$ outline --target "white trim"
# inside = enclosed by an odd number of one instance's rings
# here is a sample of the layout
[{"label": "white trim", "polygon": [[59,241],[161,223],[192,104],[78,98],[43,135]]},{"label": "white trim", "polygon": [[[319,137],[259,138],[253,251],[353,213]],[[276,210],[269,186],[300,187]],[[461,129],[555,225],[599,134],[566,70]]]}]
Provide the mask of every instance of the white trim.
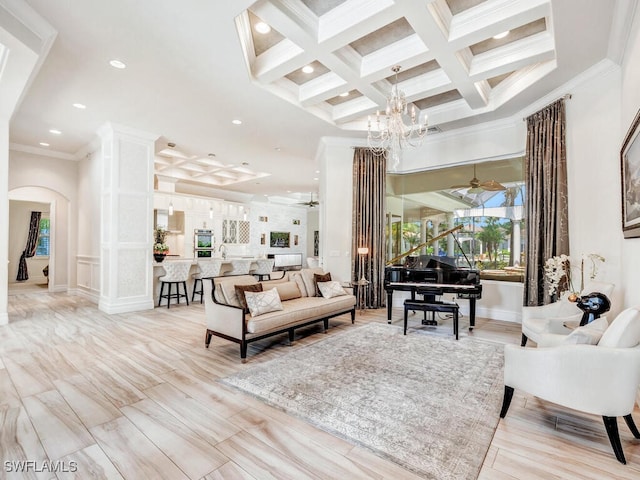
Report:
[{"label": "white trim", "polygon": [[79,160],[76,156],[66,153],[33,146],[25,145],[17,143],[9,143],[9,150],[12,151],[27,153],[35,155],[66,160],[73,161],[77,161]]},{"label": "white trim", "polygon": [[98,308],[102,311],[108,314],[117,314],[135,312],[145,310],[152,310],[155,306],[152,299],[126,301],[122,301],[117,303],[108,303],[108,299],[104,298],[100,298],[98,304]]}]

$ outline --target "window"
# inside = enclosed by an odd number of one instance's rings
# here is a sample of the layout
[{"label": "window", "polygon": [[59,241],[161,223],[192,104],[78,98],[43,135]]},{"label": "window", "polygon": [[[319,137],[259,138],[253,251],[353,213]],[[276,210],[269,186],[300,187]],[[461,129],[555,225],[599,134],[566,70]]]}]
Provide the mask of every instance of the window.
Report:
[{"label": "window", "polygon": [[[481,270],[481,278],[496,280],[523,281],[524,271],[524,188],[522,158],[504,160],[459,166],[399,175],[387,174],[387,260],[394,260],[393,264],[402,264],[408,261],[422,261],[421,255],[451,256],[458,266],[475,268]],[[432,240],[451,228],[457,228],[455,233],[458,243],[454,243],[452,235],[447,235],[436,241]]]},{"label": "window", "polygon": [[39,234],[35,257],[46,257],[50,255],[50,219],[43,216],[40,221],[39,228]]}]

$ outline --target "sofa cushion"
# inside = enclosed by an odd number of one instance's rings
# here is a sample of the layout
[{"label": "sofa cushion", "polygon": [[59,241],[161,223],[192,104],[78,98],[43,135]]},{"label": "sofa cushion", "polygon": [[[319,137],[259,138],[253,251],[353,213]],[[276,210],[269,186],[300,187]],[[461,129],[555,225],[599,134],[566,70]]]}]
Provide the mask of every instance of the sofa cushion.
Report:
[{"label": "sofa cushion", "polygon": [[308,296],[308,295],[304,281],[301,273],[299,272],[292,272],[288,275],[290,280],[295,282],[298,287],[301,293],[301,296],[304,297]]},{"label": "sofa cushion", "polygon": [[605,316],[596,319],[584,326],[575,328],[562,342],[562,344],[580,344],[597,345],[608,326],[608,322]]},{"label": "sofa cushion", "polygon": [[629,348],[637,346],[640,342],[640,312],[636,306],[622,311],[614,320],[604,333],[597,346],[624,348]]},{"label": "sofa cushion", "polygon": [[314,281],[315,287],[314,292],[315,290],[315,295],[313,296],[323,296],[318,287],[318,282],[328,282],[332,280],[331,276],[330,272],[323,274],[314,274]]},{"label": "sofa cushion", "polygon": [[234,285],[235,293],[236,293],[236,297],[240,305],[245,311],[245,312],[249,312],[248,306],[246,301],[245,292],[249,291],[250,292],[263,292],[263,285],[260,283],[255,283],[257,284]]},{"label": "sofa cushion", "polygon": [[325,299],[321,297],[302,297],[297,299],[293,299],[282,303],[283,311],[279,311],[268,313],[255,317],[251,317],[247,319],[247,331],[253,334],[257,334],[279,329],[285,328],[289,325],[322,318],[337,312],[347,311],[355,307],[356,297],[352,295],[346,295],[329,299]]},{"label": "sofa cushion", "polygon": [[328,281],[326,282],[318,282],[317,285],[322,297],[327,298],[331,298],[344,295],[347,295],[347,293],[338,281]]},{"label": "sofa cushion", "polygon": [[287,282],[277,283],[273,285],[277,290],[281,301],[286,301],[297,298],[300,298],[302,295],[298,286],[295,281],[289,281]]},{"label": "sofa cushion", "polygon": [[270,290],[259,292],[254,292],[246,291],[245,294],[247,304],[252,317],[260,316],[264,314],[283,310],[282,304],[276,288]]}]

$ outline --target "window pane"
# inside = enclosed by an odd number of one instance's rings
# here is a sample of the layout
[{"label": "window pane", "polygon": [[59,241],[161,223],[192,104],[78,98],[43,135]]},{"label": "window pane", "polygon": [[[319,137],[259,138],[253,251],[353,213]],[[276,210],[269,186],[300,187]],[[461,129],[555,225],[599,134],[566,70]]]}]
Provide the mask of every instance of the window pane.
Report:
[{"label": "window pane", "polygon": [[[387,260],[393,260],[394,264],[418,268],[426,266],[430,256],[447,256],[460,267],[471,267],[481,271],[481,278],[522,281],[525,262],[524,253],[524,190],[522,158],[516,158],[491,162],[487,162],[398,175],[387,174]],[[460,227],[454,232],[457,242],[449,234],[434,242],[433,239],[455,227]]]},{"label": "window pane", "polygon": [[36,249],[36,256],[50,256],[50,218],[41,218],[39,226],[39,234],[38,241]]}]

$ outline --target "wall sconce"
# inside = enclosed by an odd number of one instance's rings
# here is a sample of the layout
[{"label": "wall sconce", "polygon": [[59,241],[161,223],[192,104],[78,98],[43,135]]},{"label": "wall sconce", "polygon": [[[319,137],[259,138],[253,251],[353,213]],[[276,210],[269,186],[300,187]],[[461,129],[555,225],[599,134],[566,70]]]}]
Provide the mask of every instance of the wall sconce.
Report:
[{"label": "wall sconce", "polygon": [[213,219],[213,209],[211,206],[209,209],[209,218],[212,219]]},{"label": "wall sconce", "polygon": [[174,208],[172,202],[173,201],[170,201],[168,209],[168,213],[169,215],[173,215],[174,213]]}]

